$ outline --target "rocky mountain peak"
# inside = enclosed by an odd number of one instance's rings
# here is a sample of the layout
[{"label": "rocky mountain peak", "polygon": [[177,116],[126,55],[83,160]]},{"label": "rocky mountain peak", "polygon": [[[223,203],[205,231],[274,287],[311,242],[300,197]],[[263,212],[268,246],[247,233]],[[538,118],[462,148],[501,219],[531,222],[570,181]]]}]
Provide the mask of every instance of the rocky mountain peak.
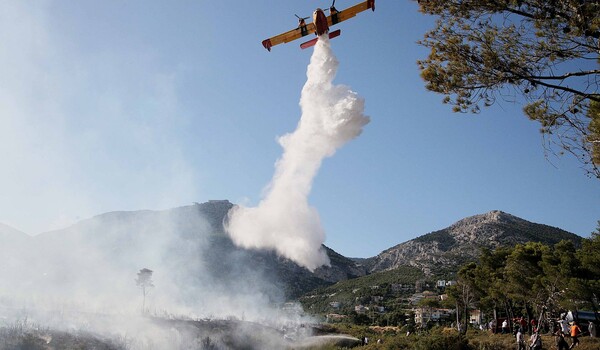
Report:
[{"label": "rocky mountain peak", "polygon": [[472,216],[462,219],[451,225],[448,229],[458,228],[466,226],[478,226],[486,224],[507,223],[517,221],[526,221],[513,215],[504,212],[499,210],[492,210],[492,211],[482,214]]},{"label": "rocky mountain peak", "polygon": [[508,225],[525,224],[529,222],[507,213],[498,210],[494,210],[489,212],[472,216],[462,219],[445,229],[455,240],[462,242],[475,242],[485,240],[495,242],[505,232],[504,228]]},{"label": "rocky mountain peak", "polygon": [[532,241],[551,245],[557,243],[561,240],[570,240],[577,246],[582,238],[578,236],[554,227],[533,223],[510,214],[498,210],[494,210],[489,212],[468,217],[458,221],[447,228],[426,234],[386,250],[375,257],[363,261],[369,272],[392,269],[399,266],[405,265],[418,267],[428,274],[432,271],[440,271],[448,268],[452,269],[467,261],[476,261],[481,248],[494,249],[501,246],[512,246]]}]

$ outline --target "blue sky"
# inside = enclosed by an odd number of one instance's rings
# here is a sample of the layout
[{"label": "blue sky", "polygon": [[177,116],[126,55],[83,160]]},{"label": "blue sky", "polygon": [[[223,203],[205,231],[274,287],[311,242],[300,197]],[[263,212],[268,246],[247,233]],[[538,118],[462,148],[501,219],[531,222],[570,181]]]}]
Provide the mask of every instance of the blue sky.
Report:
[{"label": "blue sky", "polygon": [[[296,26],[295,14],[307,16],[317,7],[329,7],[326,1],[108,1],[7,1],[0,15],[0,77],[0,150],[4,170],[0,176],[0,221],[33,235],[108,211],[169,208],[212,199],[228,199],[235,203],[256,204],[273,175],[274,165],[283,152],[275,138],[294,130],[300,116],[299,100],[312,50],[299,50],[299,41],[264,50],[260,41]],[[447,226],[464,217],[496,209],[586,236],[596,228],[600,215],[600,181],[588,178],[571,157],[546,159],[538,126],[522,115],[521,106],[503,101],[477,115],[452,113],[449,106],[441,104],[443,96],[426,91],[415,61],[426,57],[427,51],[416,43],[433,24],[434,19],[418,13],[415,1],[376,1],[376,12],[366,12],[338,26],[343,34],[331,42],[340,64],[335,83],[347,85],[366,100],[366,114],[372,118],[362,135],[325,160],[315,180],[309,201],[319,212],[326,235],[325,244],[346,256],[368,257],[401,242]],[[343,10],[359,0],[337,0],[336,7]]]}]

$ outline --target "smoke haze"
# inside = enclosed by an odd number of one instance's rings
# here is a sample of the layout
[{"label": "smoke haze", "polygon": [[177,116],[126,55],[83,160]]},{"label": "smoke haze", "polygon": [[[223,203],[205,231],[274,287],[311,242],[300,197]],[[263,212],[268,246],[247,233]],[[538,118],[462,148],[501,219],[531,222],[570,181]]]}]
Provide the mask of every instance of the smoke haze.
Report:
[{"label": "smoke haze", "polygon": [[[197,327],[193,334],[182,333],[188,326],[179,326],[175,332],[167,322],[161,327],[155,319],[175,322],[193,320],[197,326],[201,320],[237,320],[239,325],[250,323],[263,325],[261,329],[269,331],[272,342],[283,342],[283,335],[278,330],[283,325],[298,325],[309,321],[297,312],[291,313],[280,308],[285,298],[274,277],[266,273],[253,254],[235,248],[223,231],[221,221],[233,204],[226,201],[214,201],[163,211],[116,212],[103,214],[80,222],[66,229],[47,233],[32,237],[0,224],[0,327],[14,327],[15,323],[24,320],[34,325],[72,332],[89,331],[105,336],[126,335],[134,342],[130,349],[173,349],[184,348],[197,338]],[[142,312],[142,292],[135,282],[137,272],[144,267],[153,270],[152,280],[155,287],[149,289]],[[227,333],[245,337],[248,333],[236,328]],[[210,336],[213,341],[218,341],[220,335],[208,332],[203,337]],[[173,342],[173,337],[177,338],[181,346]]]},{"label": "smoke haze", "polygon": [[[171,67],[161,53],[153,50],[142,29],[123,35],[123,27],[114,27],[114,36],[107,35],[104,18],[113,19],[113,14],[130,12],[109,10],[96,18],[102,29],[82,20],[86,33],[71,20],[86,17],[64,12],[54,2],[30,3],[9,0],[0,13],[0,32],[6,34],[0,58],[0,75],[4,76],[0,92],[0,148],[4,170],[0,174],[0,221],[34,234],[57,228],[34,237],[0,224],[0,331],[25,320],[40,327],[71,331],[87,330],[102,334],[124,334],[136,338],[132,349],[177,348],[173,334],[157,328],[148,315],[171,319],[235,319],[266,324],[307,323],[296,314],[284,313],[279,306],[286,300],[275,275],[258,267],[254,256],[234,247],[220,226],[199,215],[197,205],[165,211],[114,212],[79,221],[83,217],[119,208],[167,208],[197,198],[200,177],[186,155],[187,148],[200,153],[202,147],[189,147],[184,141],[190,118],[179,93],[186,70]],[[295,210],[287,222],[275,222],[269,232],[276,232],[284,224],[298,231],[281,236],[288,254],[298,254],[296,260],[313,262],[311,266],[326,263],[327,256],[319,250],[324,238],[317,212],[306,203],[310,185],[323,157],[335,153],[341,128],[330,123],[353,123],[339,116],[327,121],[315,111],[313,116],[304,116],[299,132],[280,138],[286,151],[275,177],[284,180],[272,183],[269,212],[285,208],[278,217],[289,216],[289,207]],[[143,315],[141,290],[135,283],[136,273],[144,267],[153,270],[154,287],[148,292]],[[332,70],[329,85],[335,73],[336,60],[323,52],[326,48],[318,46],[322,69]],[[326,88],[352,105],[363,103],[346,89],[330,86]],[[303,149],[302,144],[311,132],[310,144],[315,150]],[[347,108],[333,101],[329,113]],[[314,104],[314,98],[304,97],[300,105]],[[64,6],[68,8],[96,14],[88,8]],[[300,177],[292,174],[299,171],[308,173]],[[132,41],[112,43],[126,37]]]},{"label": "smoke haze", "polygon": [[321,36],[316,44],[307,71],[307,80],[302,90],[300,104],[302,114],[296,130],[279,138],[279,142],[283,148],[283,155],[276,163],[274,176],[265,191],[265,196],[256,207],[235,207],[230,211],[227,230],[235,243],[245,248],[272,249],[282,256],[290,259],[312,271],[321,265],[329,265],[329,260],[322,248],[325,236],[317,210],[309,205],[308,199],[314,179],[324,158],[332,156],[344,144],[358,136],[370,119],[363,114],[364,108],[364,100],[346,86],[332,84],[339,64],[332,51],[327,36]]}]

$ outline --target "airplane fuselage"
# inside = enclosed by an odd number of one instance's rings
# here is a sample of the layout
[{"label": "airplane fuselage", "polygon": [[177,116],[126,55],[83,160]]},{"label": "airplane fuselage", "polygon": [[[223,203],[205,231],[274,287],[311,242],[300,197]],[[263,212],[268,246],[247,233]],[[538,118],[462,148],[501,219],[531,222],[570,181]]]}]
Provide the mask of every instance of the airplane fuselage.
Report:
[{"label": "airplane fuselage", "polygon": [[319,8],[317,8],[313,13],[313,23],[315,27],[315,34],[318,36],[325,34],[329,32],[329,24],[328,26],[327,16],[325,15],[323,10]]}]

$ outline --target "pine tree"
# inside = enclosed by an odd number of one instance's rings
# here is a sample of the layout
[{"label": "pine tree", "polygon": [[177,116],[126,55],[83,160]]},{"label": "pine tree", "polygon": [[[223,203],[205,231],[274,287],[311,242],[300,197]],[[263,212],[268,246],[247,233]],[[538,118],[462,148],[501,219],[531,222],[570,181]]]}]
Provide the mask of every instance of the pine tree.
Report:
[{"label": "pine tree", "polygon": [[597,107],[600,102],[600,42],[600,0],[419,0],[420,12],[438,16],[435,28],[427,33],[420,44],[430,49],[429,57],[418,62],[427,89],[445,95],[444,102],[453,105],[453,111],[479,113],[481,106],[490,106],[499,99],[525,103],[524,112],[530,119],[539,123],[541,132],[546,142],[546,150],[553,154],[572,153],[590,174],[600,178],[600,114]]},{"label": "pine tree", "polygon": [[153,271],[146,268],[142,268],[137,274],[136,285],[142,289],[143,297],[142,309],[142,313],[145,313],[145,303],[147,294],[150,288],[154,287],[153,283],[152,278]]}]

